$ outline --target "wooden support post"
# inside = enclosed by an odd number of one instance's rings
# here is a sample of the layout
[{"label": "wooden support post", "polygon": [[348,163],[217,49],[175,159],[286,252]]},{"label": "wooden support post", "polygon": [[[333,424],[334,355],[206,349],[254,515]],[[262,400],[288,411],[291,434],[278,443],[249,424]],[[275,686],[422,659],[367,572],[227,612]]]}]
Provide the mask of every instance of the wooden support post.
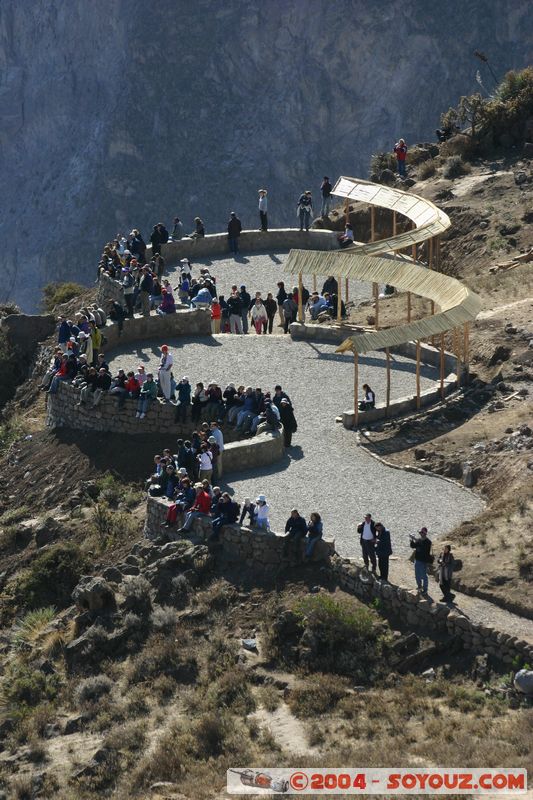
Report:
[{"label": "wooden support post", "polygon": [[466,375],[468,378],[469,370],[469,323],[465,321],[464,326],[464,332],[463,355],[463,362],[465,370]]},{"label": "wooden support post", "polygon": [[439,234],[436,238],[436,259],[435,257],[436,265],[436,270],[441,273],[441,238]]},{"label": "wooden support post", "polygon": [[460,338],[460,329],[454,329],[454,349],[456,356],[456,365],[457,385],[458,389],[461,385],[462,379],[461,347]]},{"label": "wooden support post", "polygon": [[387,418],[389,415],[390,400],[391,380],[390,351],[388,347],[385,349],[386,357],[386,413]]},{"label": "wooden support post", "polygon": [[375,207],[371,205],[371,242],[375,242]]},{"label": "wooden support post", "polygon": [[[431,300],[431,315],[433,316],[435,313],[435,304],[434,300]],[[433,335],[431,338],[431,343],[432,347],[435,347],[435,338]]]},{"label": "wooden support post", "polygon": [[342,307],[342,278],[339,276],[337,280],[338,284],[337,305],[337,321],[340,325],[342,318],[342,313],[341,315]]},{"label": "wooden support post", "polygon": [[411,292],[407,292],[407,322],[410,323],[411,321]]},{"label": "wooden support post", "polygon": [[375,307],[375,329],[379,331],[379,286],[377,283],[373,283],[373,291]]},{"label": "wooden support post", "polygon": [[349,298],[349,280],[346,276],[345,281],[345,302],[347,305]]},{"label": "wooden support post", "polygon": [[317,278],[315,274],[313,276],[313,291],[316,292],[317,290]]},{"label": "wooden support post", "polygon": [[396,237],[397,229],[397,212],[393,210],[392,230],[392,235]]},{"label": "wooden support post", "polygon": [[346,198],[345,209],[345,224],[349,223],[349,200],[350,199]]},{"label": "wooden support post", "polygon": [[430,238],[428,242],[428,265],[429,269],[433,269],[434,251],[434,239]]},{"label": "wooden support post", "polygon": [[298,276],[298,320],[301,324],[303,321],[303,301],[302,303],[303,286],[302,273],[300,272]]},{"label": "wooden support post", "polygon": [[359,402],[358,397],[359,393],[358,388],[358,353],[354,351],[354,427],[357,428],[358,426],[359,410]]},{"label": "wooden support post", "polygon": [[417,340],[416,345],[416,409],[419,410],[420,408],[420,355],[421,349],[420,340]]},{"label": "wooden support post", "polygon": [[444,384],[445,348],[445,335],[443,332],[440,337],[440,387],[441,399],[444,400],[445,396],[444,388]]}]

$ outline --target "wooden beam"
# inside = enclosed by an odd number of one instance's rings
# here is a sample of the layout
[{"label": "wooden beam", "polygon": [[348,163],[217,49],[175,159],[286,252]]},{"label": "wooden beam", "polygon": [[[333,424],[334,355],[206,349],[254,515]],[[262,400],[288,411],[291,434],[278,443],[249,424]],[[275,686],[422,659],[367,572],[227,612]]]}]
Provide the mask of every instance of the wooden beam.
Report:
[{"label": "wooden beam", "polygon": [[375,329],[379,331],[379,284],[373,282],[373,292],[375,308]]},{"label": "wooden beam", "polygon": [[444,378],[445,356],[444,358],[445,350],[445,335],[443,332],[440,337],[440,388],[441,398],[443,401],[445,396],[444,389]]},{"label": "wooden beam", "polygon": [[340,325],[342,318],[342,313],[341,315],[342,305],[342,278],[339,276],[337,279],[338,284],[337,301],[337,321]]},{"label": "wooden beam", "polygon": [[411,292],[407,292],[407,322],[410,323],[411,321]]},{"label": "wooden beam", "polygon": [[389,416],[390,399],[391,381],[391,365],[390,352],[389,347],[385,348],[386,360],[386,416]]},{"label": "wooden beam", "polygon": [[316,292],[317,290],[317,278],[315,274],[313,276],[313,291]]},{"label": "wooden beam", "polygon": [[460,338],[460,329],[454,329],[454,335],[455,351],[457,362],[456,372],[457,376],[457,385],[458,389],[461,385],[462,377],[461,348]]},{"label": "wooden beam", "polygon": [[347,305],[349,298],[349,280],[347,276],[345,279],[345,302]]},{"label": "wooden beam", "polygon": [[357,428],[359,419],[358,382],[358,353],[354,351],[354,427]]},{"label": "wooden beam", "polygon": [[397,212],[393,210],[392,227],[392,235],[396,237],[397,229]]},{"label": "wooden beam", "polygon": [[416,407],[418,411],[420,408],[420,359],[421,345],[420,340],[417,340],[416,345]]},{"label": "wooden beam", "polygon": [[300,272],[298,276],[298,321],[303,323],[303,300],[302,302],[303,286],[302,273]]},{"label": "wooden beam", "polygon": [[[431,300],[431,315],[433,316],[435,313],[435,304],[434,300]],[[431,338],[431,344],[434,348],[435,346],[435,338],[433,335]]]},{"label": "wooden beam", "polygon": [[428,242],[428,265],[429,269],[433,269],[434,253],[434,239],[430,238]]}]

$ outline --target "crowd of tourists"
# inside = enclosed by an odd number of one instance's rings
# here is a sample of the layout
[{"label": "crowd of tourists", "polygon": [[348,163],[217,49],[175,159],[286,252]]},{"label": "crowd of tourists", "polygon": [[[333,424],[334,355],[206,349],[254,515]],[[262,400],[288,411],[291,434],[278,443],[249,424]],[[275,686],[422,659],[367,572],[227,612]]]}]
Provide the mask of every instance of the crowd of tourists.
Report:
[{"label": "crowd of tourists", "polygon": [[[364,564],[374,574],[378,574],[382,580],[388,581],[389,569],[389,559],[393,552],[390,532],[382,522],[375,522],[369,512],[357,527]],[[428,593],[428,574],[434,570],[435,558],[432,552],[432,543],[428,536],[427,527],[422,527],[416,535],[410,535],[411,560],[414,565],[415,578],[418,591],[425,597]],[[443,595],[441,599],[445,602],[451,602],[455,596],[451,591],[452,576],[456,565],[450,545],[446,543],[437,559],[437,568],[436,577]]]}]

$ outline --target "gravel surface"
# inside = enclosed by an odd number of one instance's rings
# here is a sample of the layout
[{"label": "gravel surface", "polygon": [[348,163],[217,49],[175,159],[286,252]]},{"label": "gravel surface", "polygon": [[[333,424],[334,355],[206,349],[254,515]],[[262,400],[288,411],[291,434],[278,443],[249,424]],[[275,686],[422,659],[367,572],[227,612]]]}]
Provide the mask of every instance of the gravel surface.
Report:
[{"label": "gravel surface", "polygon": [[[297,277],[286,272],[283,267],[289,252],[265,253],[249,255],[238,255],[237,260],[230,257],[222,259],[201,259],[192,261],[193,266],[192,273],[193,277],[198,277],[200,267],[207,267],[217,280],[217,288],[219,293],[227,297],[233,283],[240,287],[243,283],[253,298],[256,291],[262,291],[264,298],[269,290],[275,296],[277,289],[277,281],[284,280],[286,288],[291,288],[298,283]],[[349,286],[349,299],[366,299],[371,297],[371,285],[350,279]],[[168,276],[172,284],[177,283],[177,268],[169,267]],[[303,276],[304,284],[311,292],[313,288],[313,276]],[[321,290],[325,278],[317,277],[317,289]],[[344,283],[341,291],[344,300]]]},{"label": "gravel surface", "polygon": [[[187,373],[192,380],[216,381],[225,386],[229,381],[272,389],[278,380],[292,398],[299,427],[291,448],[281,462],[246,473],[232,473],[229,483],[239,500],[265,492],[271,507],[271,522],[274,529],[282,530],[291,508],[296,506],[305,515],[316,509],[323,515],[326,536],[334,537],[340,554],[357,555],[360,547],[354,528],[368,509],[391,529],[396,553],[408,553],[408,534],[426,524],[432,536],[447,532],[460,522],[480,512],[483,506],[475,495],[437,477],[421,476],[385,467],[356,444],[356,435],[335,422],[335,417],[353,402],[353,363],[350,356],[335,354],[333,345],[293,341],[287,336],[258,336],[254,333],[247,336],[220,335],[208,340],[181,338],[167,342],[174,357],[176,378]],[[112,370],[135,367],[140,361],[155,370],[159,357],[158,347],[151,342],[131,352],[115,350],[109,357]],[[380,353],[360,358],[360,383],[369,382],[379,398],[383,396],[385,384],[384,359]],[[392,369],[392,397],[414,391],[414,363],[397,357]],[[425,367],[422,371],[422,388],[428,387],[436,376],[434,370]]]}]

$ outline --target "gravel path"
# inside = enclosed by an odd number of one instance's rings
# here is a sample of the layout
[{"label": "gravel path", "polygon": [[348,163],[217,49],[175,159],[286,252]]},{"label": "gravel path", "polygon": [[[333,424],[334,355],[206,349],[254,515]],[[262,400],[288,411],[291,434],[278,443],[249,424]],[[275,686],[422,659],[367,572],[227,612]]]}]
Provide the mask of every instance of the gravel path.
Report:
[{"label": "gravel path", "polygon": [[[243,283],[253,298],[256,291],[262,291],[264,298],[269,291],[275,295],[277,291],[277,282],[283,280],[287,289],[297,285],[297,277],[288,273],[283,268],[289,252],[279,252],[277,253],[263,253],[238,256],[236,260],[231,257],[216,259],[199,259],[192,262],[193,266],[192,273],[193,277],[198,277],[200,267],[207,267],[217,280],[217,288],[219,293],[227,297],[233,283],[240,287]],[[363,300],[371,297],[371,285],[350,279],[349,286],[349,298]],[[172,284],[177,283],[177,277],[178,273],[175,267],[169,267],[168,276]],[[311,292],[313,288],[313,276],[303,276],[304,284]],[[317,277],[317,289],[321,290],[325,278]],[[344,299],[344,284],[342,288]]]},{"label": "gravel path", "polygon": [[[224,335],[214,337],[211,341],[182,338],[168,341],[175,358],[175,375],[189,374],[192,380],[215,380],[224,385],[229,381],[271,388],[279,381],[293,400],[299,429],[284,460],[269,467],[231,475],[229,488],[239,500],[265,492],[271,507],[271,521],[274,529],[282,530],[290,509],[295,506],[305,515],[315,508],[322,513],[326,536],[335,538],[339,554],[360,559],[360,550],[355,527],[367,510],[385,522],[392,532],[394,555],[391,564],[391,579],[402,586],[414,587],[413,567],[405,560],[409,552],[408,535],[425,524],[433,539],[444,535],[462,521],[478,514],[484,508],[481,500],[455,484],[427,475],[417,475],[386,467],[357,446],[355,434],[334,423],[339,412],[353,405],[353,363],[350,357],[334,354],[335,346],[295,341],[281,335],[259,337],[254,334],[243,337]],[[249,293],[275,291],[277,280],[284,280],[287,286],[294,285],[294,278],[282,270],[288,253],[275,253],[212,260],[204,259],[193,262],[193,275],[197,275],[200,266],[207,266],[216,277],[219,292],[227,295],[232,284],[246,284]],[[533,642],[533,623],[483,600],[457,593],[456,606],[470,618]],[[141,361],[155,369],[159,358],[158,348],[151,342],[131,350],[116,350],[109,356],[112,368],[136,366]],[[383,396],[385,388],[384,360],[380,352],[360,358],[360,385],[366,381],[375,389],[378,398]],[[392,398],[413,392],[415,379],[413,362],[395,357],[392,375]],[[362,300],[370,297],[370,286],[350,280],[350,298]],[[422,371],[422,389],[438,378],[435,370],[425,367]],[[440,596],[435,583],[430,582],[430,591],[436,597]],[[312,290],[313,278],[306,276],[303,283]],[[169,276],[174,282],[176,269],[169,268]]]},{"label": "gravel path", "polygon": [[[265,492],[272,508],[271,519],[273,529],[282,530],[290,509],[297,506],[306,515],[316,508],[323,516],[326,535],[335,538],[339,552],[346,555],[358,555],[359,546],[354,527],[368,509],[377,518],[383,519],[392,532],[396,553],[407,553],[408,535],[425,523],[432,535],[443,534],[462,521],[480,512],[483,504],[474,495],[446,481],[424,475],[420,476],[385,467],[357,446],[355,435],[334,421],[340,411],[352,405],[353,389],[353,362],[349,356],[335,354],[333,345],[293,341],[287,336],[258,336],[254,333],[247,336],[218,335],[209,341],[184,338],[168,341],[176,366],[174,373],[177,378],[186,373],[192,380],[216,381],[225,386],[229,381],[272,389],[278,380],[292,398],[299,427],[291,448],[282,462],[246,473],[232,473],[229,481],[239,500]],[[141,361],[155,370],[159,357],[158,347],[152,342],[133,351],[115,351],[109,356],[113,372],[117,367],[132,368]],[[383,396],[385,376],[384,358],[377,353],[360,359],[360,382],[370,382],[379,397]],[[396,397],[413,390],[415,379],[413,362],[399,358],[394,360],[392,375],[392,396]],[[422,388],[429,386],[436,373],[425,367],[422,371]]]}]

